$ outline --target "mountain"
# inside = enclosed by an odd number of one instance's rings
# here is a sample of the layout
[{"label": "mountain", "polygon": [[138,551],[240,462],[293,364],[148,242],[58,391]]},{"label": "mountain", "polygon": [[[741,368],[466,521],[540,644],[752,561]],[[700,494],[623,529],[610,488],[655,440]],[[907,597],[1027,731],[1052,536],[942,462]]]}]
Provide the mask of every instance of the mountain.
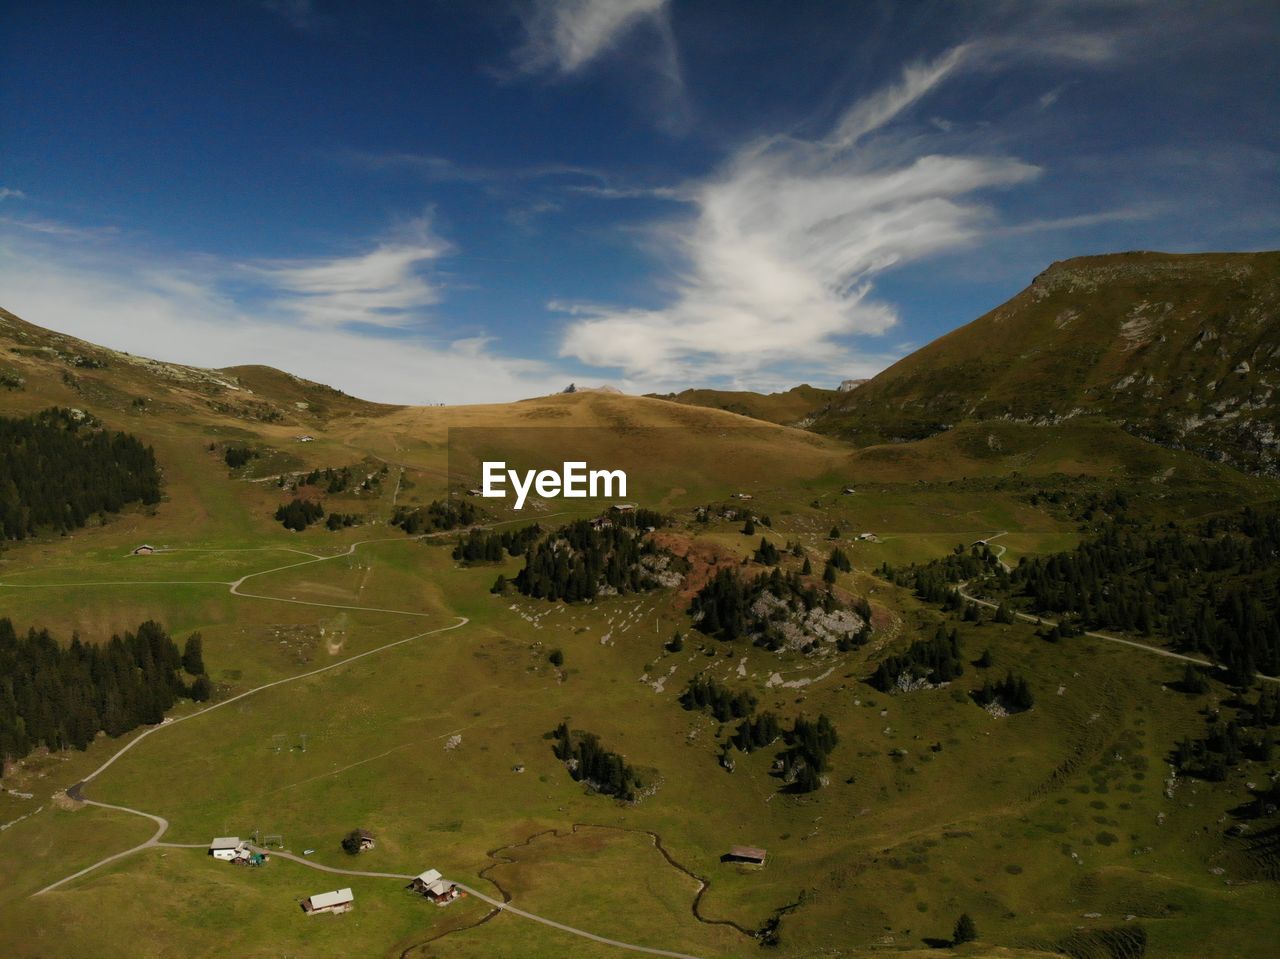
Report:
[{"label": "mountain", "polygon": [[96,414],[196,412],[249,423],[315,428],[338,416],[389,412],[397,407],[357,399],[326,385],[312,382],[266,366],[255,365],[209,369],[164,362],[110,349],[31,324],[6,310],[0,309],[0,407],[28,411],[55,404],[72,407],[91,406]]},{"label": "mountain", "polygon": [[761,420],[785,425],[806,426],[812,418],[824,410],[839,393],[835,390],[827,390],[803,384],[788,391],[765,394],[748,391],[727,391],[707,389],[688,389],[678,393],[648,395],[684,404],[718,409]]},{"label": "mountain", "polygon": [[1085,417],[1103,417],[1146,439],[1253,472],[1274,474],[1280,471],[1278,389],[1280,377],[1280,252],[1189,254],[1136,252],[1077,258],[1054,264],[1008,302],[905,358],[858,388],[838,395],[812,428],[864,444],[920,440],[968,421],[1000,420],[1043,425]]}]

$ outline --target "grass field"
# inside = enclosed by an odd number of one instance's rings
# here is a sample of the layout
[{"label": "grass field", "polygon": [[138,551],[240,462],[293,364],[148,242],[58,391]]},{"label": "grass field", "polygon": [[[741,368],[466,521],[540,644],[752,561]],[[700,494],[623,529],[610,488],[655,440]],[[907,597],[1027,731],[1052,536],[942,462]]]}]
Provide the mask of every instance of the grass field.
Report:
[{"label": "grass field", "polygon": [[[958,623],[967,662],[990,650],[994,677],[1015,666],[1035,691],[1035,709],[998,720],[968,699],[984,672],[973,665],[950,687],[886,696],[864,682],[882,656],[932,632],[942,613],[872,575],[878,566],[924,560],[1000,532],[1008,561],[1073,545],[1079,526],[1065,512],[1031,504],[1013,470],[1148,490],[1152,510],[1190,516],[1277,496],[1277,486],[1154,447],[1056,427],[1023,452],[1024,428],[1011,426],[989,458],[957,431],[910,447],[854,451],[829,439],[665,401],[582,393],[499,407],[408,409],[356,407],[340,415],[261,425],[170,396],[171,416],[100,411],[106,422],[143,433],[164,465],[166,500],[152,512],[130,511],[67,536],[20,544],[0,555],[4,612],[16,622],[96,641],[155,617],[179,640],[198,630],[221,706],[201,714],[189,703],[88,784],[88,798],[167,818],[166,843],[203,844],[215,835],[283,835],[286,849],[328,867],[411,876],[429,867],[529,912],[624,943],[706,957],[749,955],[761,946],[745,933],[780,915],[778,955],[928,954],[964,911],[975,917],[981,936],[962,956],[1034,956],[1101,948],[1102,930],[1142,928],[1148,956],[1262,957],[1280,934],[1275,891],[1223,842],[1221,818],[1244,794],[1243,782],[1182,783],[1166,797],[1167,752],[1227,690],[1196,699],[1170,689],[1178,664],[1085,637],[1050,645],[1031,626]],[[8,956],[605,956],[620,950],[510,913],[495,915],[473,896],[438,910],[395,879],[331,875],[279,857],[255,871],[215,863],[200,849],[149,847],[32,899],[29,894],[151,836],[151,820],[71,801],[63,794],[139,734],[65,755],[33,756],[5,772],[0,841],[12,892],[0,907],[0,954]],[[447,492],[449,427],[501,429],[550,423],[592,432],[591,457],[619,456],[637,477],[632,499],[672,511],[679,533],[743,558],[765,537],[801,543],[820,567],[834,525],[855,563],[840,589],[871,598],[879,627],[866,648],[817,658],[720,643],[690,632],[685,600],[670,590],[567,606],[488,592],[498,572],[514,576],[520,560],[461,569],[450,557],[451,535],[415,540],[384,523],[394,504],[424,503]],[[792,796],[771,773],[771,750],[739,755],[731,774],[716,759],[733,726],[681,708],[677,696],[698,673],[750,690],[782,717],[830,715],[840,734],[826,788]],[[287,532],[270,518],[281,491],[232,472],[206,445],[218,436],[285,449],[296,468],[388,462],[387,480],[360,505],[370,521],[351,530]],[[659,775],[656,793],[631,806],[589,793],[572,780],[544,737],[562,720]],[[745,508],[731,493],[750,492],[750,510],[773,519],[749,538],[735,519],[695,525],[691,508],[710,502]],[[348,884],[356,891],[356,908],[346,916],[304,916],[300,898]],[[569,433],[512,440],[510,459],[573,454]],[[720,861],[734,843],[767,847],[768,865],[753,869]],[[600,506],[544,503],[528,515],[550,526]],[[338,841],[357,825],[377,834],[377,849],[350,858]],[[680,653],[664,647],[676,630],[689,634]],[[277,386],[255,372],[259,401]],[[130,555],[141,541],[163,548],[153,556]]]}]

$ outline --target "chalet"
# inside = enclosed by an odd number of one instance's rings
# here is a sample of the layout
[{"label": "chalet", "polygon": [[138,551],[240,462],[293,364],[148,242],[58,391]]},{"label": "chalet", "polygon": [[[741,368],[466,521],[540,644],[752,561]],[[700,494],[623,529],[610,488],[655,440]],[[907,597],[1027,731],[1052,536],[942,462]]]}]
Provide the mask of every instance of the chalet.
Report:
[{"label": "chalet", "polygon": [[748,864],[763,866],[766,860],[766,850],[762,848],[736,845],[731,847],[727,853],[721,857],[721,862],[728,862]]},{"label": "chalet", "polygon": [[880,542],[878,536],[872,532],[864,532],[858,535],[857,540],[865,542],[876,543]]},{"label": "chalet", "polygon": [[219,837],[212,840],[209,846],[209,854],[215,858],[224,861],[231,861],[237,859],[241,854],[248,855],[247,843],[236,837]]},{"label": "chalet", "polygon": [[610,508],[612,512],[620,514],[625,514],[634,512],[636,508],[636,504],[630,503],[615,503]]},{"label": "chalet", "polygon": [[739,500],[752,500],[753,496],[752,494],[740,492],[732,493],[732,497]]},{"label": "chalet", "polygon": [[304,434],[296,437],[297,442],[304,443],[314,442],[314,436]]},{"label": "chalet", "polygon": [[481,497],[484,495],[482,489],[476,488],[472,488],[467,490],[467,495],[474,497]]},{"label": "chalet", "polygon": [[430,901],[438,905],[445,905],[460,897],[460,893],[456,885],[444,879],[439,871],[434,869],[428,869],[413,879],[410,885],[411,890],[424,896]]},{"label": "chalet", "polygon": [[368,830],[362,828],[355,830],[358,844],[358,851],[361,852],[373,849],[376,844],[374,835]]},{"label": "chalet", "polygon": [[151,555],[156,551],[154,547],[148,544],[141,544],[132,551],[134,555]]},{"label": "chalet", "polygon": [[843,495],[852,495],[856,494],[856,489],[852,487],[844,487],[842,491]]},{"label": "chalet", "polygon": [[302,906],[305,912],[309,914],[315,914],[323,912],[332,913],[344,913],[351,910],[354,899],[353,892],[350,887],[314,895],[303,901]]}]

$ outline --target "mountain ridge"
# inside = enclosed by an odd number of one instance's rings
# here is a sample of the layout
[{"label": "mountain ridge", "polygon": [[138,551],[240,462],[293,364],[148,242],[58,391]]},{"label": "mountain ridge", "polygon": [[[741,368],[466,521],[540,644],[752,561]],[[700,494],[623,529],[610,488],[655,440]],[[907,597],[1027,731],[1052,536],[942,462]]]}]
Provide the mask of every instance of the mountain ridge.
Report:
[{"label": "mountain ridge", "polygon": [[1280,252],[1188,254],[1135,252],[1082,257],[1054,263],[1012,299],[905,357],[857,389],[840,395],[813,423],[814,430],[847,438],[860,445],[923,439],[968,420],[1052,424],[1082,416],[1104,416],[1151,441],[1259,473],[1280,472],[1277,444],[1280,421],[1275,390],[1280,387]]}]

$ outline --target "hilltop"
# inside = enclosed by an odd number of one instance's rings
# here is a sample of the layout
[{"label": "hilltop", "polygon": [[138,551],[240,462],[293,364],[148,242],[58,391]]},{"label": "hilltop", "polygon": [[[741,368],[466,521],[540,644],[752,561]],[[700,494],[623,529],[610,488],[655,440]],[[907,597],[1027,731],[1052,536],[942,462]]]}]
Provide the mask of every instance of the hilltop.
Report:
[{"label": "hilltop", "polygon": [[1280,252],[1197,254],[1139,252],[1076,258],[1054,264],[1008,302],[906,357],[855,390],[838,395],[812,428],[862,444],[919,440],[950,429],[962,422],[1000,420],[1040,425],[1057,424],[1082,417],[1103,417],[1148,440],[1255,472],[1274,474],[1280,469],[1276,430],[1280,412],[1275,394],[1280,375]]},{"label": "hilltop", "polygon": [[760,420],[785,425],[803,427],[808,425],[814,417],[827,408],[840,393],[836,390],[823,389],[803,384],[786,391],[765,394],[749,391],[732,391],[708,389],[687,389],[678,393],[647,395],[684,404],[719,409]]}]

